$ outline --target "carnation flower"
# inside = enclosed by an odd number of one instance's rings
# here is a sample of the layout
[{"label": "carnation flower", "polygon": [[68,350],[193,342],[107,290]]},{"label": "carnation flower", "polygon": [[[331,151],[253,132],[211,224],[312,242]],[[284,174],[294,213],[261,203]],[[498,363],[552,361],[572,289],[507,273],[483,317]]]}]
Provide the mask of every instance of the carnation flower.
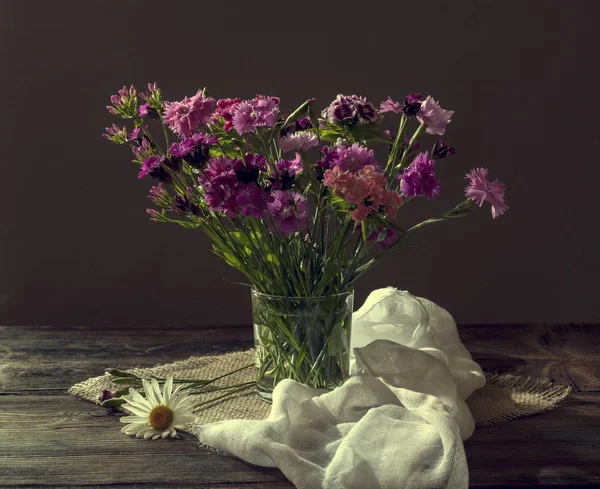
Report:
[{"label": "carnation flower", "polygon": [[275,190],[287,190],[293,187],[295,180],[295,176],[303,170],[300,153],[296,153],[296,156],[294,160],[282,160],[277,162],[275,170],[271,172],[270,179],[272,183],[272,188]]},{"label": "carnation flower", "polygon": [[309,131],[299,131],[301,132],[296,132],[288,136],[283,137],[279,142],[280,147],[283,152],[287,152],[295,150],[306,151],[312,147],[317,146],[319,141],[317,135]]},{"label": "carnation flower", "polygon": [[393,230],[388,228],[378,227],[374,232],[369,235],[368,241],[373,242],[379,242],[382,248],[386,249],[393,245],[396,241],[398,237],[396,232]]},{"label": "carnation flower", "polygon": [[220,117],[225,121],[223,127],[224,131],[231,131],[233,128],[233,112],[237,107],[241,100],[240,98],[228,98],[224,99],[217,100],[217,108],[213,116],[213,120]]},{"label": "carnation flower", "polygon": [[418,114],[421,108],[422,104],[422,98],[420,92],[415,94],[409,94],[405,97],[403,111],[408,117],[414,116]]},{"label": "carnation flower", "polygon": [[381,117],[372,103],[368,102],[365,97],[354,95],[348,96],[339,94],[333,102],[327,108],[322,111],[322,117],[330,122],[342,124],[356,124],[360,125],[378,122],[381,120]]},{"label": "carnation flower", "polygon": [[266,167],[266,160],[264,156],[250,153],[245,155],[243,163],[236,164],[235,173],[238,181],[245,184],[252,183],[257,181],[261,172],[265,171]]},{"label": "carnation flower", "polygon": [[487,169],[480,168],[474,169],[465,177],[471,180],[465,191],[465,195],[470,199],[477,203],[480,208],[485,200],[492,205],[492,215],[494,219],[503,214],[509,207],[504,203],[505,194],[505,187],[503,183],[497,180],[493,182],[489,182]]},{"label": "carnation flower", "polygon": [[129,394],[123,397],[127,402],[121,406],[133,414],[119,418],[121,422],[127,424],[121,429],[122,433],[144,439],[154,439],[170,437],[177,437],[177,429],[184,429],[186,425],[194,421],[195,417],[192,411],[193,403],[193,398],[188,396],[187,392],[180,386],[173,391],[173,377],[168,377],[161,390],[157,380],[142,380],[143,389],[146,397],[143,396],[133,388],[129,388]]},{"label": "carnation flower", "polygon": [[277,190],[273,192],[273,200],[268,205],[268,212],[271,215],[279,233],[286,237],[305,228],[308,208],[306,198],[295,192]]},{"label": "carnation flower", "polygon": [[404,106],[402,103],[394,101],[388,95],[388,99],[380,104],[380,113],[392,112],[397,113],[403,112]]},{"label": "carnation flower", "polygon": [[176,133],[181,136],[191,136],[196,128],[203,124],[210,124],[214,103],[214,99],[210,97],[205,97],[202,90],[198,90],[197,94],[192,97],[185,97],[182,101],[174,102],[165,102],[163,118],[165,123]]},{"label": "carnation flower", "polygon": [[446,125],[451,121],[454,111],[442,109],[438,103],[429,95],[422,104],[416,118],[426,126],[426,132],[429,134],[444,135]]},{"label": "carnation flower", "polygon": [[240,187],[235,171],[242,166],[242,162],[237,159],[230,159],[223,156],[219,156],[210,159],[207,166],[200,177],[200,182],[204,190],[204,199],[210,210],[217,212],[222,212],[229,216],[234,216],[239,214],[239,206],[237,202],[237,197]]},{"label": "carnation flower", "polygon": [[446,157],[451,154],[455,154],[455,150],[452,146],[448,145],[442,141],[435,142],[432,152],[432,159],[441,159]]},{"label": "carnation flower", "polygon": [[366,166],[371,166],[378,167],[379,165],[375,159],[374,151],[358,144],[359,143],[355,143],[347,147],[342,146],[337,148],[337,158],[335,162],[333,162],[333,166],[338,166],[343,170],[347,170],[353,172],[357,172]]},{"label": "carnation flower", "polygon": [[356,205],[351,214],[352,219],[361,223],[370,213],[383,211],[386,217],[392,218],[396,217],[397,209],[403,204],[403,200],[397,192],[385,188],[385,178],[381,172],[372,165],[368,165],[355,174],[337,167],[326,171],[324,177],[324,184],[332,189],[334,193],[350,204]]},{"label": "carnation flower", "polygon": [[173,157],[178,158],[182,158],[194,168],[201,168],[208,158],[210,146],[216,144],[218,140],[215,136],[211,136],[203,132],[194,133],[194,134],[178,143],[172,143],[169,149],[169,154]]},{"label": "carnation flower", "polygon": [[279,110],[279,98],[261,95],[257,95],[253,100],[239,102],[233,111],[232,122],[233,126],[240,135],[248,132],[254,132],[257,127],[268,126],[272,126],[275,124]]},{"label": "carnation flower", "polygon": [[267,209],[268,204],[273,201],[273,198],[269,192],[262,187],[255,184],[249,184],[241,187],[236,197],[236,201],[243,215],[258,218],[262,217]]},{"label": "carnation flower", "polygon": [[400,186],[403,196],[408,197],[423,196],[428,199],[432,199],[439,194],[440,188],[439,183],[435,177],[434,164],[434,160],[430,159],[427,153],[420,153],[414,159],[406,170],[397,177],[402,180]]},{"label": "carnation flower", "polygon": [[138,116],[141,117],[146,117],[148,114],[148,109],[150,108],[150,104],[148,103],[146,103],[139,106],[138,111]]},{"label": "carnation flower", "polygon": [[153,155],[144,159],[142,165],[138,174],[138,178],[140,179],[157,172],[161,168],[161,164],[164,160],[164,157],[155,155]]}]

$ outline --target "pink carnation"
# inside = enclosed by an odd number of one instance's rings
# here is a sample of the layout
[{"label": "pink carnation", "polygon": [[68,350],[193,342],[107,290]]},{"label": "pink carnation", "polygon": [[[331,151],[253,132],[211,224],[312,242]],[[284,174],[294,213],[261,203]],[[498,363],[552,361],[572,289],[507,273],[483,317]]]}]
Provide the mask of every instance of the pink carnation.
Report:
[{"label": "pink carnation", "polygon": [[201,125],[210,123],[214,104],[214,98],[204,96],[201,89],[192,97],[185,97],[182,101],[172,102],[165,102],[164,117],[164,121],[169,127],[172,130],[179,135],[187,137],[192,135],[195,129]]},{"label": "pink carnation", "polygon": [[235,129],[240,135],[248,132],[254,132],[257,127],[268,126],[272,126],[275,124],[279,110],[280,98],[261,95],[257,95],[253,100],[239,102],[233,111],[232,124]]},{"label": "pink carnation", "polygon": [[387,100],[381,103],[380,108],[380,113],[391,112],[398,113],[403,112],[404,104],[393,100],[388,96]]},{"label": "pink carnation", "polygon": [[476,202],[481,207],[484,201],[490,202],[492,208],[492,215],[494,219],[503,214],[509,208],[504,202],[505,194],[505,187],[503,183],[497,180],[493,182],[489,182],[487,169],[480,168],[474,169],[465,177],[471,180],[465,191],[465,196]]},{"label": "pink carnation", "polygon": [[295,151],[294,150],[306,151],[312,147],[317,146],[319,141],[317,135],[309,131],[300,131],[284,137],[279,142],[280,147],[283,152]]},{"label": "pink carnation", "polygon": [[426,131],[428,134],[443,135],[445,132],[446,125],[451,121],[454,111],[442,109],[439,104],[429,95],[422,104],[416,118],[426,126]]}]

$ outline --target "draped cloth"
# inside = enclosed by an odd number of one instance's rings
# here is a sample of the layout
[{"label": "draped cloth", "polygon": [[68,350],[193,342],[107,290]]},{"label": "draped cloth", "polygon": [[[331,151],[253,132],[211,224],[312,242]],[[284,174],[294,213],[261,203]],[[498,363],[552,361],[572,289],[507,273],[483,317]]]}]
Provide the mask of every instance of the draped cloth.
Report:
[{"label": "draped cloth", "polygon": [[454,320],[447,311],[428,300],[389,287],[373,291],[364,304],[353,316],[351,370],[354,374],[343,385],[332,391],[314,389],[291,380],[283,380],[274,388],[271,414],[264,420],[230,420],[192,426],[192,431],[203,444],[236,456],[252,464],[278,468],[300,489],[468,488],[468,471],[463,444],[474,432],[474,421],[465,401],[475,390],[485,386],[485,377],[480,367],[461,343]]}]

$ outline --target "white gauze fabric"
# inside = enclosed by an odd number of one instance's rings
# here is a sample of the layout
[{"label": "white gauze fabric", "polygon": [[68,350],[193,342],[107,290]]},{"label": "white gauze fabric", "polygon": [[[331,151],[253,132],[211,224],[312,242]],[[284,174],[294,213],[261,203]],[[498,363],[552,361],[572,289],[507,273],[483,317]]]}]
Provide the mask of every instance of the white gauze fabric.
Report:
[{"label": "white gauze fabric", "polygon": [[194,431],[202,443],[234,455],[252,464],[279,468],[299,489],[468,488],[468,472],[462,441],[470,437],[474,429],[474,421],[464,399],[486,383],[484,375],[460,341],[454,321],[448,312],[429,301],[389,287],[372,292],[363,306],[353,316],[352,345],[352,377],[334,391],[317,390],[291,380],[281,381],[274,390],[272,412],[266,420],[233,420],[195,426]]}]

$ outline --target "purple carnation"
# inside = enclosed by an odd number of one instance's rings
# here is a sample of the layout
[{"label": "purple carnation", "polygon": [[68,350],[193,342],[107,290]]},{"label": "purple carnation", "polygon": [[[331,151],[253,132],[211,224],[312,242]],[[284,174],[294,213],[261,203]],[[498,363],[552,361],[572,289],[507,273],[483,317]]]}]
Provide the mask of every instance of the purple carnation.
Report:
[{"label": "purple carnation", "polygon": [[440,187],[439,183],[435,177],[434,164],[434,160],[430,159],[427,153],[420,153],[414,159],[406,170],[397,177],[402,180],[400,186],[403,196],[408,197],[424,196],[428,199],[432,199],[440,193]]},{"label": "purple carnation", "polygon": [[403,112],[404,105],[391,99],[388,95],[388,99],[380,104],[380,113],[392,112],[397,113]]},{"label": "purple carnation", "polygon": [[257,182],[260,173],[266,170],[266,160],[264,156],[256,154],[249,153],[245,155],[243,163],[241,162],[236,165],[234,170],[237,178],[241,183],[247,184]]},{"label": "purple carnation", "polygon": [[336,98],[327,108],[322,111],[322,117],[330,122],[342,124],[356,124],[360,125],[378,122],[382,119],[374,105],[366,100],[366,98],[355,95],[348,96],[340,94]]},{"label": "purple carnation", "polygon": [[442,141],[435,142],[432,152],[432,159],[441,159],[446,157],[451,154],[455,154],[455,148],[447,144]]},{"label": "purple carnation", "polygon": [[270,178],[272,184],[272,188],[276,190],[287,190],[293,187],[296,175],[303,170],[300,153],[296,153],[296,156],[294,160],[282,160],[276,163],[276,169],[271,173]]},{"label": "purple carnation", "polygon": [[155,155],[153,155],[144,159],[137,178],[143,178],[153,173],[157,172],[160,167],[161,169],[161,164],[164,160],[164,157]]},{"label": "purple carnation", "polygon": [[235,172],[242,164],[241,160],[218,156],[210,159],[207,166],[200,177],[200,182],[204,190],[204,200],[211,210],[217,212],[222,212],[229,216],[234,216],[239,214],[239,206],[237,203],[237,197],[239,190],[239,184]]},{"label": "purple carnation", "polygon": [[268,204],[274,200],[270,193],[265,189],[255,184],[249,184],[241,187],[236,197],[236,201],[243,215],[258,218],[262,217],[267,209]]},{"label": "purple carnation", "polygon": [[196,128],[203,124],[210,124],[214,103],[214,99],[210,97],[205,97],[201,89],[192,97],[185,97],[182,101],[172,102],[165,102],[164,117],[164,122],[176,133],[181,136],[191,136]]},{"label": "purple carnation", "polygon": [[403,111],[408,117],[414,116],[418,114],[421,108],[422,102],[422,97],[420,93],[413,94],[408,94],[405,98],[404,104]]},{"label": "purple carnation", "polygon": [[509,208],[504,202],[505,194],[505,187],[503,183],[497,180],[491,183],[488,179],[488,169],[479,168],[475,169],[465,176],[471,181],[465,191],[465,196],[476,202],[481,207],[484,201],[490,202],[492,209],[492,215],[494,219],[503,214]]},{"label": "purple carnation", "polygon": [[455,111],[446,110],[441,108],[438,102],[437,102],[429,95],[422,104],[417,116],[417,120],[426,126],[426,130],[427,134],[444,135],[446,126],[450,121]]},{"label": "purple carnation", "polygon": [[288,236],[306,227],[307,211],[307,199],[296,192],[277,190],[273,192],[273,201],[268,204],[268,213],[272,216],[278,231],[284,236]]}]

